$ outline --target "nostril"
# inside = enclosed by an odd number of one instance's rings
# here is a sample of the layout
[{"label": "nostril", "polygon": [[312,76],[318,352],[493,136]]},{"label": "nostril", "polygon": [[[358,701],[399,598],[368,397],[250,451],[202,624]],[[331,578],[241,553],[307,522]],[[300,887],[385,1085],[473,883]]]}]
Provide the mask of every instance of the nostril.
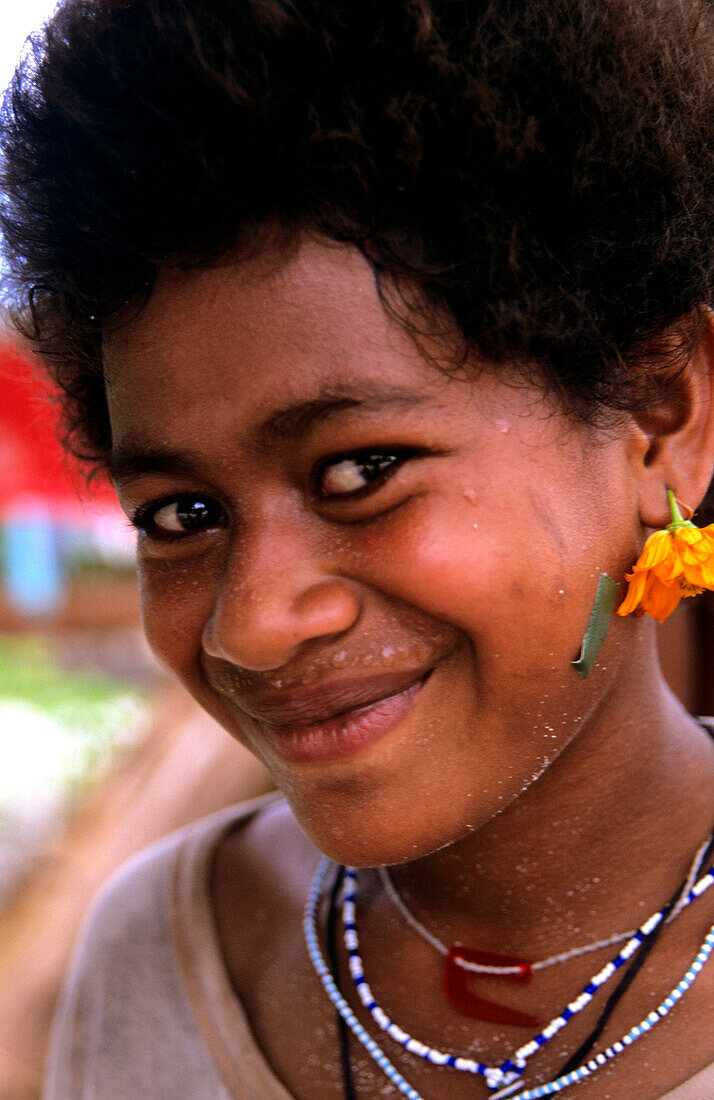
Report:
[{"label": "nostril", "polygon": [[260,589],[223,591],[203,629],[202,648],[207,655],[248,670],[265,672],[278,670],[293,659],[301,647],[318,639],[332,639],[350,630],[359,619],[361,606],[358,594],[349,582],[334,577],[301,586],[283,580]]}]

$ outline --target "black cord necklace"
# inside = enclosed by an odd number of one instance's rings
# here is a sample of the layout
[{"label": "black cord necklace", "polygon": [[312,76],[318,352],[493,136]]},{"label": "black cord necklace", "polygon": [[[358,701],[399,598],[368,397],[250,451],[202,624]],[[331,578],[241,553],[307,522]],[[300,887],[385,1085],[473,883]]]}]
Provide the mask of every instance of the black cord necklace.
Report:
[{"label": "black cord necklace", "polygon": [[[338,908],[337,901],[344,877],[345,871],[345,866],[338,866],[334,884],[330,892],[326,931],[328,959],[333,978],[338,988],[337,939],[336,930],[338,915]],[[349,1051],[349,1033],[347,1025],[338,1011],[336,1015],[339,1045],[345,1100],[357,1100],[353,1079]]]},{"label": "black cord necklace", "polygon": [[[571,1055],[557,1074],[560,1077],[572,1072],[580,1066],[600,1036],[615,1008],[631,984],[647,958],[666,925],[667,918],[689,887],[689,878],[688,876],[672,895],[663,912],[663,919],[645,939],[633,958],[629,966],[608,999],[601,1014],[592,1030],[577,1050]],[[705,864],[714,850],[714,836],[700,859],[700,864]]]},{"label": "black cord necklace", "polygon": [[[620,1000],[630,986],[649,955],[666,924],[667,917],[687,893],[690,885],[690,875],[678,887],[662,911],[663,918],[645,938],[632,958],[629,966],[610,996],[593,1028],[581,1045],[568,1059],[557,1075],[561,1078],[581,1066],[601,1034]],[[336,931],[339,895],[346,869],[340,865],[330,894],[326,933],[329,963],[336,985],[337,981],[337,962]],[[357,1100],[349,1054],[349,1034],[347,1026],[341,1015],[337,1013],[338,1034],[344,1091],[346,1100]],[[714,835],[698,861],[699,866],[706,862],[714,852]]]}]

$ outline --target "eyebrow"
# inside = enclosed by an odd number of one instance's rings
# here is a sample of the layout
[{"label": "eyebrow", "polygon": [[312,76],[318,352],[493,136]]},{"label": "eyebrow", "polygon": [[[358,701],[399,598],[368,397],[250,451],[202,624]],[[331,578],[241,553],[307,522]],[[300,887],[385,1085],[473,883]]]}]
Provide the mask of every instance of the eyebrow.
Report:
[{"label": "eyebrow", "polygon": [[129,443],[118,447],[112,453],[109,465],[110,476],[114,484],[127,484],[143,476],[151,474],[164,474],[174,476],[195,476],[200,464],[199,457],[162,448],[142,448]]},{"label": "eyebrow", "polygon": [[307,431],[347,410],[378,411],[386,406],[405,410],[424,405],[429,399],[413,391],[394,388],[381,388],[352,390],[341,388],[322,395],[318,398],[291,405],[272,414],[258,429],[256,434],[258,441],[267,443],[291,440],[302,435]]},{"label": "eyebrow", "polygon": [[[333,417],[348,410],[377,411],[385,407],[395,407],[406,410],[430,403],[428,398],[413,391],[394,388],[381,388],[367,389],[362,387],[357,390],[343,388],[323,394],[318,398],[289,405],[272,413],[254,432],[254,442],[261,449],[277,442],[291,441]],[[196,454],[159,447],[142,447],[128,442],[117,447],[112,453],[109,472],[115,484],[127,484],[144,476],[155,474],[195,477],[201,466],[201,457]]]}]

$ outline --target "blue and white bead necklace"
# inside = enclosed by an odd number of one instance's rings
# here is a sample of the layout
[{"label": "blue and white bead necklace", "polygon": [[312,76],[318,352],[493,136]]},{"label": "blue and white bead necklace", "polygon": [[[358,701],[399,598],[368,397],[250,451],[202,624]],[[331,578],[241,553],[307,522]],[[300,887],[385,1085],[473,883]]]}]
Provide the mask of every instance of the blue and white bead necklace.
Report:
[{"label": "blue and white bead necklace", "polygon": [[[545,1084],[515,1094],[529,1058],[539,1050],[591,1001],[593,996],[638,948],[665,917],[666,907],[648,919],[624,946],[615,958],[590,980],[579,996],[533,1038],[498,1066],[488,1066],[476,1060],[437,1050],[415,1039],[391,1021],[375,1000],[364,976],[355,919],[355,893],[358,873],[355,868],[346,868],[342,907],[345,946],[349,957],[349,967],[360,999],[380,1028],[406,1049],[433,1064],[481,1075],[493,1092],[492,1100],[508,1097],[512,1100],[536,1100],[556,1093],[590,1075],[663,1019],[691,986],[714,949],[714,925],[710,930],[687,972],[657,1008],[618,1041],[573,1071]],[[320,949],[316,925],[316,914],[323,883],[332,862],[324,857],[319,865],[308,896],[304,917],[304,933],[310,958],[332,1003],[370,1055],[401,1093],[411,1100],[422,1100],[420,1095],[397,1070],[381,1048],[361,1024],[339,990]],[[703,894],[714,882],[714,864],[690,889],[676,907],[679,912]]]}]

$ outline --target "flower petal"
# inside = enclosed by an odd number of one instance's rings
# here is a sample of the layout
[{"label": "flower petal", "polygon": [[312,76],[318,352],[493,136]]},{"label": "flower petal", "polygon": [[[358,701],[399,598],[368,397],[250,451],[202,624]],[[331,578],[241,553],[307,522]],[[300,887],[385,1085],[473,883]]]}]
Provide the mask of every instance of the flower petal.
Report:
[{"label": "flower petal", "polygon": [[677,549],[673,542],[669,555],[664,559],[652,567],[651,573],[659,579],[664,585],[672,585],[684,571],[684,565]]},{"label": "flower petal", "polygon": [[633,569],[634,573],[650,569],[667,560],[674,550],[674,539],[668,530],[659,530],[649,536]]},{"label": "flower petal", "polygon": [[651,575],[649,584],[641,602],[641,610],[662,623],[677,606],[684,594],[678,585],[664,585],[653,575]]},{"label": "flower petal", "polygon": [[707,561],[701,564],[700,575],[700,579],[698,582],[702,588],[714,589],[714,555]]},{"label": "flower petal", "polygon": [[678,551],[685,561],[702,561],[710,552],[710,539],[704,535],[703,531],[693,528],[678,528],[673,534],[674,541]]},{"label": "flower petal", "polygon": [[629,582],[628,590],[624,599],[617,611],[617,615],[624,616],[634,612],[638,609],[642,598],[644,594],[647,582],[647,574],[641,572],[636,574],[627,574],[627,578]]},{"label": "flower petal", "polygon": [[690,523],[683,523],[655,532],[648,538],[638,559],[627,579],[630,583],[626,596],[618,610],[619,615],[646,613],[661,622],[671,613],[683,597],[694,595],[705,588],[714,589],[714,523],[701,530]]}]

